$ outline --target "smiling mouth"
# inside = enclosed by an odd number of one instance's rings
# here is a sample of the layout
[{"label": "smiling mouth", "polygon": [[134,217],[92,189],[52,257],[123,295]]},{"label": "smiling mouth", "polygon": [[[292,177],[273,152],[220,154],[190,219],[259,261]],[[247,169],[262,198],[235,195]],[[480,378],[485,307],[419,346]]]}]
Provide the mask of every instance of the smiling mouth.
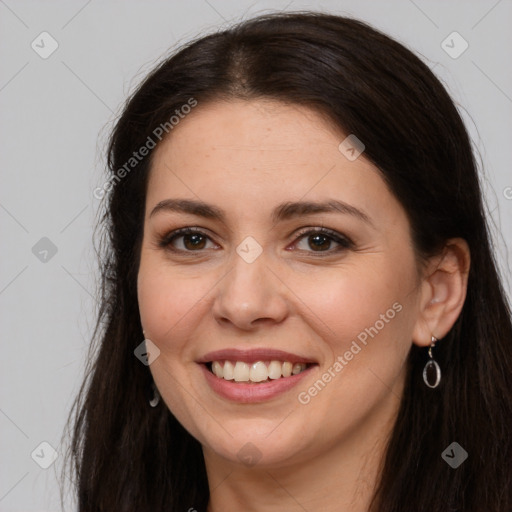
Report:
[{"label": "smiling mouth", "polygon": [[260,384],[287,378],[301,373],[311,367],[316,365],[316,363],[293,363],[289,361],[282,361],[278,360],[264,361],[262,360],[249,363],[242,361],[217,360],[205,363],[207,369],[218,378],[227,381],[231,381],[235,383],[256,384]]}]

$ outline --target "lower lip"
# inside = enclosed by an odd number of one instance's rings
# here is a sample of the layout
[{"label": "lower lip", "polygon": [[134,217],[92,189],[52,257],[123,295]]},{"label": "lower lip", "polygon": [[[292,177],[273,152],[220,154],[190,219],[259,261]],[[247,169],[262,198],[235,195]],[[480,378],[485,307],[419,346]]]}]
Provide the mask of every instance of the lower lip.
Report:
[{"label": "lower lip", "polygon": [[237,402],[244,403],[253,403],[266,401],[279,395],[289,390],[296,385],[318,365],[315,365],[310,367],[298,374],[278,379],[263,383],[250,383],[230,381],[220,378],[215,375],[207,368],[205,364],[200,364],[205,375],[206,380],[210,386],[216,393],[224,398]]}]

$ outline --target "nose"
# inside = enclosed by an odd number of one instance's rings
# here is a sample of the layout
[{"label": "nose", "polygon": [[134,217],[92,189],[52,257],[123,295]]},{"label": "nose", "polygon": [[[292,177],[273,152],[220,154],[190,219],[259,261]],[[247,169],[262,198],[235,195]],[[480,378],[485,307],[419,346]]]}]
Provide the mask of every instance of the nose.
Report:
[{"label": "nose", "polygon": [[215,318],[220,324],[231,325],[243,330],[252,330],[264,324],[271,325],[281,323],[289,313],[289,302],[287,298],[289,290],[278,276],[275,270],[271,269],[264,252],[254,261],[249,263],[235,253],[231,268],[216,288],[216,294],[213,306],[213,313]]}]

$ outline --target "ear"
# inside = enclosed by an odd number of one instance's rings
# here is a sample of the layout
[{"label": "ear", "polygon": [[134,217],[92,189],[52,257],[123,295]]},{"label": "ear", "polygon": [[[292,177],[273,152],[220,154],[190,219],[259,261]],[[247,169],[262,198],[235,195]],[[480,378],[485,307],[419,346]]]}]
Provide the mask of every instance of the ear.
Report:
[{"label": "ear", "polygon": [[421,286],[418,316],[413,332],[413,341],[416,345],[425,347],[430,345],[432,336],[438,339],[444,338],[456,321],[460,314],[466,297],[468,276],[470,265],[470,252],[467,242],[461,238],[448,239],[441,254],[431,258],[426,266]]}]

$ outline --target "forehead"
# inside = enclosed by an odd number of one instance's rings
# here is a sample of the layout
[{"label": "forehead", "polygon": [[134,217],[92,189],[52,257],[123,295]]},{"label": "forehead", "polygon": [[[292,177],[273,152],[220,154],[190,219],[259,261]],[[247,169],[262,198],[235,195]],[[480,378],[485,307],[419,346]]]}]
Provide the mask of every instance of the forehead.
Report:
[{"label": "forehead", "polygon": [[282,165],[294,165],[308,159],[313,154],[318,155],[318,151],[332,152],[343,138],[342,133],[334,133],[334,127],[329,125],[318,113],[307,108],[295,105],[286,105],[273,100],[216,102],[198,106],[175,126],[169,136],[157,150],[157,155],[179,160],[186,155],[187,161],[192,162],[198,159],[220,160],[241,158],[243,162],[240,170],[251,168],[264,168],[264,165],[278,162]]},{"label": "forehead", "polygon": [[378,215],[378,209],[400,208],[390,193],[377,168],[364,158],[364,154],[352,161],[338,148],[346,136],[318,113],[308,108],[266,100],[221,102],[199,105],[178,123],[155,151],[148,187],[148,208],[170,196],[200,199],[207,202],[233,207],[233,213],[248,215],[249,210],[255,215],[266,206],[270,207],[285,200],[336,198]]}]

